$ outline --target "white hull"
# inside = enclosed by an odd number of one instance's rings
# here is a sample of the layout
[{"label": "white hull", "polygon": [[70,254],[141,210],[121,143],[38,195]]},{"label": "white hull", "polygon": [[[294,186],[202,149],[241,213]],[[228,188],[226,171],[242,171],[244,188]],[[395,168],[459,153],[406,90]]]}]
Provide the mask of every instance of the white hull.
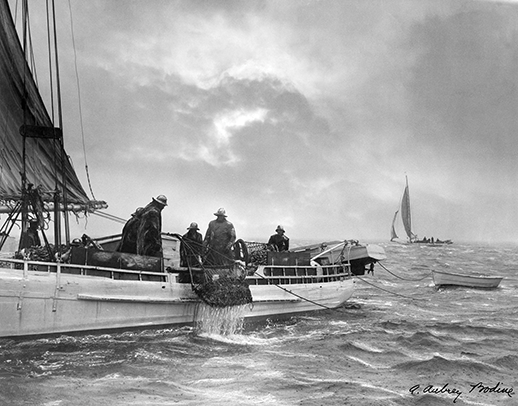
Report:
[{"label": "white hull", "polygon": [[437,271],[432,271],[435,286],[446,286],[444,285],[461,286],[479,288],[495,288],[499,285],[503,278],[504,277],[494,277],[482,275],[468,275],[449,273]]},{"label": "white hull", "polygon": [[[55,264],[39,265],[38,271],[27,269],[34,264],[17,260],[18,266],[26,269],[11,269],[7,266],[0,267],[0,337],[20,337],[24,336],[166,326],[194,323],[200,299],[192,290],[190,283],[178,283],[179,273],[147,273],[134,271],[133,274],[159,276],[163,281],[122,280],[106,277],[67,273],[66,269],[86,273],[102,268],[66,265],[57,269]],[[265,276],[263,267],[259,267],[255,276],[248,278],[254,303],[245,306],[244,319],[273,317],[337,307],[353,296],[354,284],[347,267],[332,276],[322,275],[320,268],[318,276],[284,276],[283,268],[279,267],[277,273],[285,277]],[[111,269],[116,274],[131,272]],[[12,264],[17,261],[4,261],[2,265]],[[304,267],[290,267],[294,269],[304,270]],[[53,268],[49,273],[45,268]]]}]

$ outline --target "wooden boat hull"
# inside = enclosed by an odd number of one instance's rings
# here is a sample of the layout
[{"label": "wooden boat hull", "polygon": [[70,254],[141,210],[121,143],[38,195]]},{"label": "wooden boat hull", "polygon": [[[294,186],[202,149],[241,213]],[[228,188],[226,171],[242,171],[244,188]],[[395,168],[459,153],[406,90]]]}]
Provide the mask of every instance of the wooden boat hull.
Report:
[{"label": "wooden boat hull", "polygon": [[[201,301],[193,291],[190,283],[179,283],[179,273],[140,273],[139,280],[127,280],[81,274],[66,273],[65,267],[48,271],[57,264],[48,265],[49,270],[45,270],[46,265],[38,264],[39,270],[28,270],[30,263],[18,260],[18,265],[24,269],[0,268],[0,337],[18,337],[79,332],[87,332],[193,324]],[[301,277],[284,275],[282,268],[274,276],[268,277],[260,270],[253,276],[247,277],[254,303],[245,306],[243,316],[249,320],[273,317],[338,307],[353,295],[355,283],[350,274],[316,275]],[[140,280],[145,275],[158,277],[158,281]],[[99,268],[89,268],[82,266],[82,271],[100,272]],[[111,270],[116,274],[122,270]]]},{"label": "wooden boat hull", "polygon": [[434,271],[432,272],[434,284],[437,286],[461,286],[477,288],[497,288],[504,277],[497,277],[482,275],[467,275]]}]

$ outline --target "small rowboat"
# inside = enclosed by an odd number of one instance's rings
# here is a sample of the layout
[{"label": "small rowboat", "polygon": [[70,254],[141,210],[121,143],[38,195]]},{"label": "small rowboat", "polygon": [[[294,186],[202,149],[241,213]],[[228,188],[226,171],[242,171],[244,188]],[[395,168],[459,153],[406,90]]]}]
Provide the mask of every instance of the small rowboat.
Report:
[{"label": "small rowboat", "polygon": [[470,275],[450,273],[439,271],[432,271],[433,279],[435,286],[442,286],[448,285],[453,286],[461,286],[479,288],[497,288],[503,278],[498,276],[476,275]]}]

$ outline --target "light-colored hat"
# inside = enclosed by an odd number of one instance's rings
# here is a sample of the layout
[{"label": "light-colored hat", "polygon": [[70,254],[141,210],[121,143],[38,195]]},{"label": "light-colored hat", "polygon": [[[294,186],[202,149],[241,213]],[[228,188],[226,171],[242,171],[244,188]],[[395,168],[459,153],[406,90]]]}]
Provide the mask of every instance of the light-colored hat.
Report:
[{"label": "light-colored hat", "polygon": [[224,208],[219,208],[216,213],[213,214],[216,216],[222,216],[227,217],[226,212]]},{"label": "light-colored hat", "polygon": [[275,231],[279,231],[280,230],[284,232],[285,232],[284,227],[282,225],[278,225]]},{"label": "light-colored hat", "polygon": [[167,206],[167,200],[166,196],[162,195],[160,195],[155,198],[153,198],[154,201],[159,203],[165,206]]},{"label": "light-colored hat", "polygon": [[199,230],[198,225],[196,222],[192,222],[188,228],[187,228],[188,230],[191,229]]},{"label": "light-colored hat", "polygon": [[71,245],[75,246],[79,246],[82,245],[82,240],[79,238],[75,238],[71,243]]}]

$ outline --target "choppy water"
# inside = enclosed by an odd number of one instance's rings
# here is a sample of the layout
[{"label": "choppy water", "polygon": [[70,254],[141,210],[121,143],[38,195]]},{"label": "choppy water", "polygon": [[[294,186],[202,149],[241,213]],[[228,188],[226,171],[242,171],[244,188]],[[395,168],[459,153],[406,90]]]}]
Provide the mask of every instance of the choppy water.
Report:
[{"label": "choppy water", "polygon": [[[348,305],[334,311],[324,311],[279,322],[264,323],[247,327],[238,335],[196,334],[191,327],[105,335],[16,341],[0,340],[0,404],[60,406],[77,405],[304,405],[518,405],[518,278],[518,247],[455,245],[434,248],[383,244],[387,252],[386,268],[405,280],[396,277],[377,266],[374,277],[369,275],[358,281],[355,295]],[[434,289],[430,273],[431,269],[496,274],[506,277],[497,290],[480,290],[465,288]]]}]

